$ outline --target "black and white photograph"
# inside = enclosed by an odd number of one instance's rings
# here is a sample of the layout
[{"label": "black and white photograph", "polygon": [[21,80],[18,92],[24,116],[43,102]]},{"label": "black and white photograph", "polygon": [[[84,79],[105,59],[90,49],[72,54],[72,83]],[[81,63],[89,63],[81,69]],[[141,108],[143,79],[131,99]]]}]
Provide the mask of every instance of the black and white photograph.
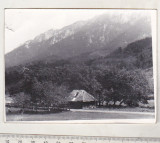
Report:
[{"label": "black and white photograph", "polygon": [[154,120],[156,116],[155,103],[156,103],[155,84],[154,56],[153,37],[153,10],[121,9],[6,9],[5,12],[5,93],[4,101],[5,111],[5,118],[6,122],[11,121],[85,121],[103,121],[134,120],[137,122],[143,120]]}]

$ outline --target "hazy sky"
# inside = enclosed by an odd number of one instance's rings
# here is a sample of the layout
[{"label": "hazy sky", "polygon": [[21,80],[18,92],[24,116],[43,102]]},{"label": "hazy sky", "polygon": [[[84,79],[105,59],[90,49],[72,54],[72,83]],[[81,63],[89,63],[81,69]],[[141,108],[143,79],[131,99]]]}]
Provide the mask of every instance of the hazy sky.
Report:
[{"label": "hazy sky", "polygon": [[[25,41],[33,39],[36,36],[50,29],[59,29],[67,25],[69,25],[79,20],[87,20],[94,17],[94,16],[99,15],[112,10],[108,10],[98,9],[97,10],[91,9],[90,10],[84,9],[9,9],[5,10],[5,53],[7,53],[18,47],[20,45],[24,43]],[[126,11],[127,10],[123,10],[123,12]],[[138,10],[134,10],[134,12],[136,11]],[[118,9],[117,12],[119,12]]]},{"label": "hazy sky", "polygon": [[67,25],[69,25],[79,20],[86,20],[91,18],[97,15],[99,15],[105,12],[105,10],[84,10],[64,9],[15,9],[9,9],[5,10],[5,53],[7,53],[16,48],[21,44],[23,44],[25,41],[33,39],[36,36],[50,29],[59,29]]}]

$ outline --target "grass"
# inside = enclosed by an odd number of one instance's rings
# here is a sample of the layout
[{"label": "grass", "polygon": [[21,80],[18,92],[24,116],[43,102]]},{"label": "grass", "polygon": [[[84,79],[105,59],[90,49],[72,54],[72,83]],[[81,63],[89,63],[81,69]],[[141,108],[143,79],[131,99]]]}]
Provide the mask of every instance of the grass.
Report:
[{"label": "grass", "polygon": [[119,112],[120,113],[108,112],[97,112],[91,111],[93,112],[86,111],[80,110],[82,111],[65,111],[60,113],[44,114],[18,114],[16,115],[10,114],[6,116],[6,120],[9,121],[51,121],[72,120],[94,120],[111,119],[154,119],[154,115],[150,114],[138,114],[130,112],[126,113],[127,112],[123,113]]}]

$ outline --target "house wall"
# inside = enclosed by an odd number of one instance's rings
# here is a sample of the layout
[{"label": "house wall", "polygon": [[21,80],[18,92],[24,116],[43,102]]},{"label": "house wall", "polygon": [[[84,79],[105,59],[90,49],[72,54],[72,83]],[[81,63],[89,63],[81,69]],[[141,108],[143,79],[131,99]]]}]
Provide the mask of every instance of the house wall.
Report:
[{"label": "house wall", "polygon": [[82,109],[82,108],[91,106],[96,107],[96,102],[94,101],[90,102],[69,102],[69,105],[71,109]]}]

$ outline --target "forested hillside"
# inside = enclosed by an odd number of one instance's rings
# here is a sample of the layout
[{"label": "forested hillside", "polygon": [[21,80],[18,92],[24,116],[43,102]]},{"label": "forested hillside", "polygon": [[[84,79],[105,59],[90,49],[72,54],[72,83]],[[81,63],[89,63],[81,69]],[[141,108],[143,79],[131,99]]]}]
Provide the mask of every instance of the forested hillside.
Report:
[{"label": "forested hillside", "polygon": [[[150,73],[153,74],[152,63],[152,38],[144,38],[146,39],[139,40],[129,44],[124,48],[120,47],[115,50],[111,53],[104,56],[101,55],[93,57],[92,55],[97,51],[88,52],[87,54],[83,54],[62,60],[52,61],[53,62],[39,61],[31,62],[27,64],[20,65],[12,67],[6,69],[5,74],[6,93],[13,97],[18,96],[21,92],[25,93],[23,99],[27,99],[22,102],[30,101],[28,102],[44,104],[48,106],[52,103],[56,106],[62,103],[65,103],[68,95],[72,90],[77,89],[82,89],[93,95],[98,101],[100,106],[104,101],[108,104],[111,100],[115,105],[118,101],[121,106],[122,103],[128,106],[138,106],[138,102],[147,103],[148,95],[153,94],[153,85],[151,86],[148,82],[148,76],[146,76],[145,71],[150,68]],[[105,49],[102,49],[97,52],[105,53]]]},{"label": "forested hillside", "polygon": [[[97,58],[96,60],[91,60],[97,64],[104,63],[108,65],[118,66],[120,68],[126,68],[132,70],[130,69],[135,69],[139,68],[140,69],[144,69],[149,68],[153,66],[152,59],[152,39],[150,38],[144,38],[146,39],[139,40],[132,43],[131,43],[124,48],[120,47],[118,48],[113,52],[109,55],[102,58],[102,57]],[[107,51],[103,50],[103,54],[104,53]]]}]

